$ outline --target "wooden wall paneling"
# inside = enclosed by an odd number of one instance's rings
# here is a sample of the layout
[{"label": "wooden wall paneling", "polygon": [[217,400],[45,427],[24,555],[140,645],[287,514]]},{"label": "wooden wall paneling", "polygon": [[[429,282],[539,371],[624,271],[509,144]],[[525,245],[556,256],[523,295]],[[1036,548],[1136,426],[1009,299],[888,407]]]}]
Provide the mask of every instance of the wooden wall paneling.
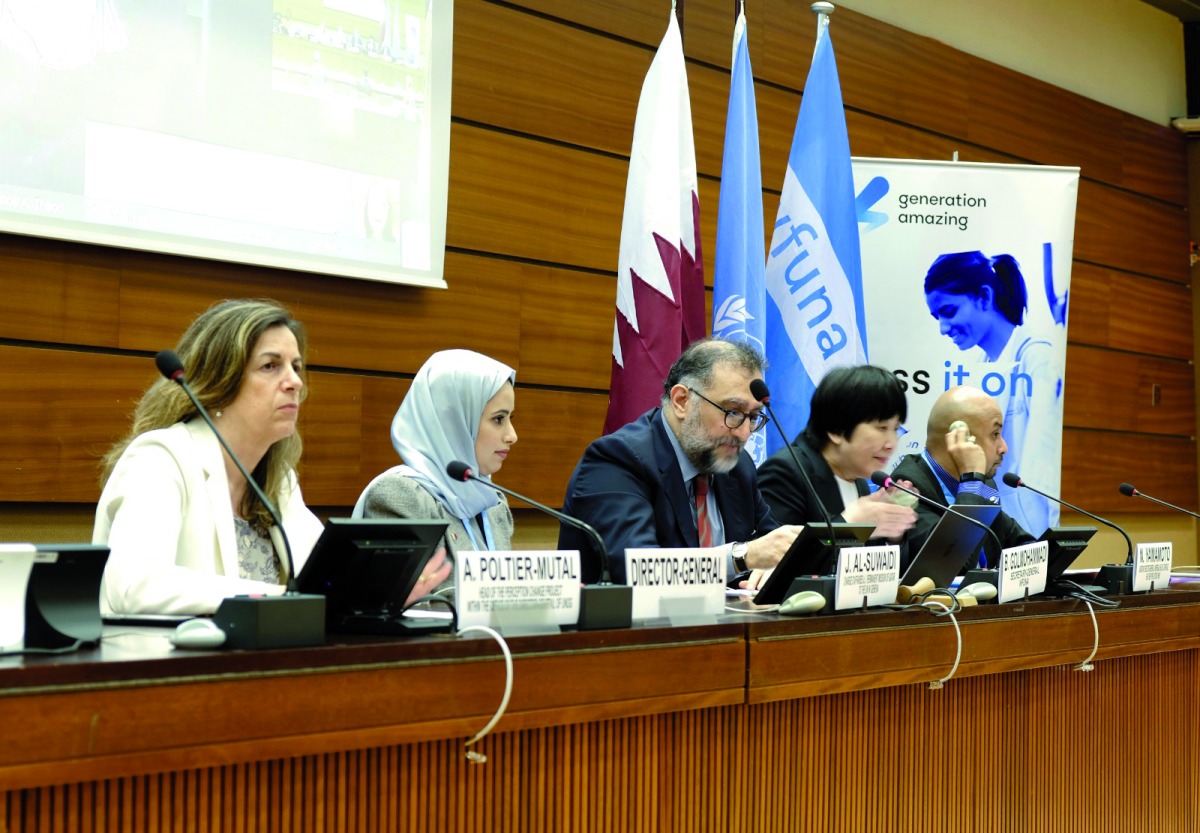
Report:
[{"label": "wooden wall paneling", "polygon": [[433,351],[455,347],[474,349],[511,364],[519,364],[516,339],[517,325],[508,311],[517,303],[520,288],[512,284],[503,263],[448,251],[446,258],[448,291],[236,266],[200,261],[183,270],[169,269],[167,260],[131,258],[122,277],[121,347],[152,352],[175,344],[188,324],[215,301],[231,297],[270,297],[285,304],[307,328],[310,345],[309,365],[414,373]]},{"label": "wooden wall paneling", "polygon": [[[1195,434],[1196,418],[1193,365],[1182,361],[1113,351],[1072,344],[1068,346],[1066,367],[1064,424],[1071,427],[1172,435],[1190,437]],[[1153,389],[1157,385],[1158,401],[1154,402]]]},{"label": "wooden wall paneling", "polygon": [[1117,111],[1020,73],[977,58],[971,58],[964,80],[970,91],[968,138],[980,145],[1002,149],[1039,164],[1080,166],[1082,176],[1109,183],[1120,182],[1120,161],[1111,145],[1094,140],[1112,129]]},{"label": "wooden wall paneling", "polygon": [[1110,269],[1077,260],[1072,267],[1068,330],[1068,338],[1074,343],[1156,355],[1190,362],[1194,354],[1192,323],[1192,291],[1190,286]]},{"label": "wooden wall paneling", "polygon": [[[587,3],[564,3],[559,0],[518,0],[508,4],[526,9],[534,13],[590,30],[598,36],[626,40],[656,48],[665,33],[670,13],[670,3],[647,3],[640,0],[593,0]],[[456,6],[456,26],[460,14]],[[486,0],[472,0],[476,5]],[[712,0],[699,0],[706,3]]]},{"label": "wooden wall paneling", "polygon": [[615,268],[628,166],[627,161],[461,124],[451,124],[451,143],[455,150],[450,172],[447,246],[604,270]]},{"label": "wooden wall paneling", "polygon": [[363,377],[344,374],[310,372],[309,377],[309,394],[300,412],[298,426],[304,445],[298,473],[306,503],[317,506],[352,505],[365,485],[364,470],[371,470],[364,458]]},{"label": "wooden wall paneling", "polygon": [[596,36],[596,33],[507,6],[473,2],[456,14],[452,106],[456,118],[628,156],[640,89],[654,53],[651,47]]},{"label": "wooden wall paneling", "polygon": [[0,338],[53,342],[63,344],[116,346],[120,314],[118,302],[118,274],[107,249],[10,234],[0,234],[0,273],[3,277],[4,292],[0,294]]},{"label": "wooden wall paneling", "polygon": [[[411,381],[384,377],[367,376],[362,379],[363,395],[362,418],[362,469],[359,474],[357,487],[348,505],[352,505],[371,480],[380,473],[402,462],[391,444],[390,429],[393,418],[409,388]],[[514,450],[514,458],[521,449],[518,442],[518,448]],[[518,396],[517,406],[519,414],[521,402]]]},{"label": "wooden wall paneling", "polygon": [[158,374],[150,361],[83,352],[0,346],[0,397],[7,411],[0,464],[4,469],[0,484],[4,500],[66,502],[95,501],[99,494],[99,459],[127,428],[136,399]]},{"label": "wooden wall paneling", "polygon": [[513,311],[520,315],[518,383],[573,387],[607,391],[611,378],[613,333],[616,299],[616,266],[606,275],[528,264],[497,262],[497,266],[520,291],[519,310]]},{"label": "wooden wall paneling", "polygon": [[1119,494],[1117,487],[1122,481],[1131,482],[1145,492],[1185,507],[1196,507],[1198,503],[1196,475],[1196,444],[1193,438],[1111,433],[1106,431],[1066,428],[1063,437],[1063,461],[1062,498],[1098,514],[1138,511],[1142,513],[1158,511],[1152,503],[1144,500],[1132,507],[1129,499]]},{"label": "wooden wall paneling", "polygon": [[[1177,205],[1187,205],[1187,137],[1174,128],[1149,122],[1131,114],[1115,111],[1110,118],[1120,126],[1119,156],[1122,166],[1121,180],[1115,184],[1133,191],[1147,194]],[[1107,129],[1114,130],[1114,125],[1110,124]]]},{"label": "wooden wall paneling", "polygon": [[1189,280],[1187,214],[1183,207],[1171,205],[1139,195],[1115,189],[1085,179],[1080,181],[1074,254],[1075,259],[1186,284]]}]

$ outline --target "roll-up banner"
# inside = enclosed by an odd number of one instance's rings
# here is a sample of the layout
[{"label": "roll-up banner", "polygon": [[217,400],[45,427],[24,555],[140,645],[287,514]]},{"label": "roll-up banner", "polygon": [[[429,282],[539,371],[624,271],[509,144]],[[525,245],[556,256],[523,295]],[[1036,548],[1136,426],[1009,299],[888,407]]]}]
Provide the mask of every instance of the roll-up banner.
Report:
[{"label": "roll-up banner", "polygon": [[1058,522],[1058,506],[1025,489],[1015,493],[1000,481],[1005,472],[1014,471],[1033,486],[1052,494],[1060,493],[1064,375],[1070,280],[1079,168],[857,158],[853,161],[860,227],[868,357],[871,363],[894,371],[907,386],[908,415],[893,466],[903,456],[923,449],[929,410],[939,394],[962,383],[982,388],[1000,403],[1008,451],[996,477],[1004,509],[1035,537]]}]

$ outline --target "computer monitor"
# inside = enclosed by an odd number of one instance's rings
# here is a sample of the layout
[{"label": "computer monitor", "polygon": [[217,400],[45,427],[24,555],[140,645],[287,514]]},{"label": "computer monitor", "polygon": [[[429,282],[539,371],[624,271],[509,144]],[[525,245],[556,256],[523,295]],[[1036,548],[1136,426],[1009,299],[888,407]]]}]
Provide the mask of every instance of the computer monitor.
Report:
[{"label": "computer monitor", "polygon": [[[296,580],[300,592],[324,595],[326,599],[326,629],[331,632],[399,634],[438,629],[428,620],[405,621],[401,612],[421,573],[442,542],[448,523],[444,521],[379,518],[361,519],[331,518]],[[443,630],[448,629],[442,620],[433,620]]]},{"label": "computer monitor", "polygon": [[98,643],[101,635],[102,625],[99,600],[103,571],[110,552],[108,546],[87,544],[37,544],[32,568],[27,585],[25,608],[25,648],[59,649],[76,644]]},{"label": "computer monitor", "polygon": [[1047,573],[1047,586],[1058,580],[1077,558],[1086,548],[1090,540],[1098,531],[1098,527],[1088,526],[1078,527],[1053,527],[1046,530],[1039,540],[1046,541],[1049,545]]},{"label": "computer monitor", "polygon": [[823,523],[810,523],[805,526],[754,597],[754,604],[761,605],[782,603],[796,577],[808,575],[824,575],[831,572],[836,562],[838,552],[842,547],[863,545],[868,541],[875,528],[873,524],[832,523],[834,538],[830,539],[830,526]]}]

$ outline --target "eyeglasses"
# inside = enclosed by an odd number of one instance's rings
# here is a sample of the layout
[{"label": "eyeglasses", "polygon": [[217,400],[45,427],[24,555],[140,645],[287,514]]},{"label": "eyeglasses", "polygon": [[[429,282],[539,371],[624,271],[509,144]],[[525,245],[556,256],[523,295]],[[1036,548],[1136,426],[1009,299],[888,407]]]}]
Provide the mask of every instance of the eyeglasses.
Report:
[{"label": "eyeglasses", "polygon": [[706,397],[694,388],[688,387],[689,391],[724,413],[726,426],[732,430],[739,428],[749,419],[751,432],[757,432],[769,422],[769,417],[762,412],[749,414],[736,410],[728,409]]}]

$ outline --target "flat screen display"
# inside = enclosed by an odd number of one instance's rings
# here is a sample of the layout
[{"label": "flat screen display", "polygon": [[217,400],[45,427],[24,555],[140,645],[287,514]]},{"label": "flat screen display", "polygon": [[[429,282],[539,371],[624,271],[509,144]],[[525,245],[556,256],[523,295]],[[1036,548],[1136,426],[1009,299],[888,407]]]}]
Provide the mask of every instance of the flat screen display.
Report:
[{"label": "flat screen display", "polygon": [[391,282],[443,287],[453,6],[449,0],[2,0],[0,15],[0,231]]}]

